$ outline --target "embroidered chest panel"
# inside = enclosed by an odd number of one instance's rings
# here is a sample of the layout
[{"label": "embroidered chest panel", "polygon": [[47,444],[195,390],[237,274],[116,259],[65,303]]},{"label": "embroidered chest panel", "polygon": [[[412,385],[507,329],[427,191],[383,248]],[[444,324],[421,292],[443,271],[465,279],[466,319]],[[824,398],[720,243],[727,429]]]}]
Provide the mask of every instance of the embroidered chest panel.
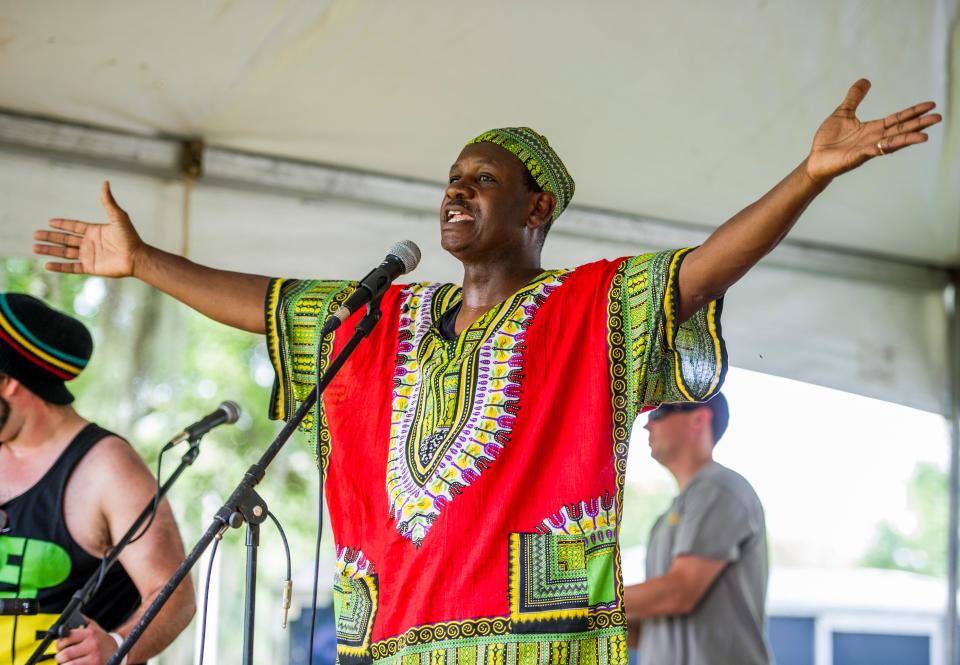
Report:
[{"label": "embroidered chest panel", "polygon": [[419,547],[439,513],[491,465],[510,438],[519,404],[526,331],[543,301],[566,279],[565,271],[551,271],[542,275],[462,332],[455,341],[445,339],[434,324],[442,314],[461,299],[459,289],[450,285],[413,284],[402,293],[398,352],[392,401],[392,413],[386,483],[392,515],[398,532]]}]

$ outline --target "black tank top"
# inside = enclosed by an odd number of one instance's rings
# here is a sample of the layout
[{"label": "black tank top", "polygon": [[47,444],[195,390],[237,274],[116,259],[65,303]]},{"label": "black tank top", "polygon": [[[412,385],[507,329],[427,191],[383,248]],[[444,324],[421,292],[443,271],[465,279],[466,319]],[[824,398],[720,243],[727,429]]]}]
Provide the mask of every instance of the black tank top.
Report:
[{"label": "black tank top", "polygon": [[[71,597],[99,568],[101,560],[90,555],[76,543],[66,528],[63,510],[64,495],[67,482],[77,465],[93,446],[111,433],[91,423],[80,432],[41,479],[23,493],[0,506],[8,514],[8,528],[0,537],[0,597],[37,598],[41,614],[33,616],[0,616],[0,665],[20,665],[30,657],[46,630],[64,609]],[[83,614],[93,619],[105,630],[112,631],[122,624],[140,604],[140,597],[130,577],[119,562],[112,567],[90,603],[83,610]]]}]

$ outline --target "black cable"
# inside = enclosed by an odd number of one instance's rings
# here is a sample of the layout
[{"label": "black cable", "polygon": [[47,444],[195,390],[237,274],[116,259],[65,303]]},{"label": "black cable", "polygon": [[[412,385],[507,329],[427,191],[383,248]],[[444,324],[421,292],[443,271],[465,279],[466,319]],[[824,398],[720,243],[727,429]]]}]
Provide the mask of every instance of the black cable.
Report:
[{"label": "black cable", "polygon": [[[323,464],[322,455],[320,452],[319,435],[318,431],[318,446],[319,491],[318,508],[318,521],[314,565],[314,571],[312,601],[312,610],[310,634],[309,649],[309,665],[313,665],[315,632],[317,615],[317,605],[320,555],[320,549],[322,537],[323,521],[323,503],[324,483]],[[315,421],[315,425],[319,428],[319,421]]]},{"label": "black cable", "polygon": [[221,538],[218,535],[214,540],[207,571],[205,584],[202,616],[200,630],[201,637],[199,654],[198,665],[202,665],[205,651],[207,615],[208,611],[210,585],[214,561]]},{"label": "black cable", "polygon": [[[138,534],[127,542],[127,545],[133,544],[144,536],[154,521],[158,511],[161,492],[161,472],[162,458],[165,451],[162,448],[157,460],[157,469],[156,478],[157,486],[150,515],[145,525]],[[98,589],[103,582],[107,572],[106,565],[106,561],[111,555],[114,548],[110,547],[105,551],[104,555],[101,559],[98,574],[98,578],[95,587],[94,592]]]},{"label": "black cable", "polygon": [[158,512],[161,493],[161,468],[163,455],[166,451],[162,449],[157,460],[157,471],[156,475],[157,483],[157,489],[155,495],[151,514],[146,524],[143,528],[140,533],[128,541],[127,545],[133,544],[144,536],[152,524]]},{"label": "black cable", "polygon": [[18,623],[19,615],[14,615],[13,618],[12,641],[11,644],[11,658],[10,662],[15,664],[16,660],[16,638]]},{"label": "black cable", "polygon": [[286,560],[286,578],[282,590],[281,602],[282,618],[282,627],[286,630],[288,623],[288,615],[292,600],[292,558],[287,538],[279,520],[273,513],[268,511],[267,514],[274,523],[281,537],[284,548]]},{"label": "black cable", "polygon": [[[323,518],[324,475],[320,428],[322,415],[321,411],[322,397],[318,394],[314,409],[314,419],[313,426],[316,443],[317,465],[319,477],[318,508],[317,535],[316,540],[313,576],[312,607],[310,630],[308,665],[313,665],[314,659],[314,648],[317,612],[317,604],[319,577],[320,550],[322,537]],[[316,350],[315,377],[315,387],[319,387],[322,376],[322,368],[321,364],[323,341],[322,335],[317,341]]]},{"label": "black cable", "polygon": [[289,547],[287,538],[280,522],[274,513],[268,511],[268,516],[274,523],[281,537],[285,551],[286,561],[286,580],[289,581],[292,579],[292,566],[290,549]]},{"label": "black cable", "polygon": [[[151,513],[145,525],[137,535],[127,542],[127,546],[136,542],[144,536],[154,521],[158,512],[161,493],[161,476],[162,460],[165,450],[161,449],[157,462],[156,480],[157,484],[152,506]],[[98,589],[103,582],[107,573],[106,564],[107,559],[111,556],[114,548],[110,547],[105,551],[103,556],[100,560],[98,572],[98,578],[94,589],[94,593]]]},{"label": "black cable", "polygon": [[[317,614],[317,605],[320,551],[323,527],[324,485],[324,462],[320,436],[322,399],[318,393],[314,408],[314,421],[313,425],[316,442],[317,464],[319,475],[318,510],[317,535],[315,551],[311,625],[309,647],[310,651],[308,663],[313,665],[314,645]],[[379,308],[382,295],[377,297],[366,305],[366,314],[357,326],[354,335],[348,343],[346,349],[352,349],[361,339],[367,335],[380,319],[381,313]],[[321,365],[323,337],[317,340],[316,351],[315,376],[315,388],[319,389],[322,377]]]},{"label": "black cable", "polygon": [[[15,663],[16,659],[17,643],[16,639],[18,626],[18,620],[19,616],[15,614],[13,617],[12,638],[11,643],[11,663]],[[16,587],[19,593],[23,579],[23,565],[18,568]]]}]

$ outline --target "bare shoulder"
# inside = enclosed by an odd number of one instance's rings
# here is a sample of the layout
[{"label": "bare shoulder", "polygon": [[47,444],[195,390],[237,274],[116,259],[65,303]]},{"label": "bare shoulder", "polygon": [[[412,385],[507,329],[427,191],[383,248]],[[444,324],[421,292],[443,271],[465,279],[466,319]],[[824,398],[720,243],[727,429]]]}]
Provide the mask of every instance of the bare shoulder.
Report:
[{"label": "bare shoulder", "polygon": [[[77,465],[67,484],[64,496],[63,511],[67,529],[76,542],[91,555],[100,556],[132,522],[136,514],[149,502],[155,491],[155,480],[144,462],[128,442],[118,436],[110,435],[97,442]],[[118,534],[117,522],[125,523]]]},{"label": "bare shoulder", "polygon": [[125,440],[115,435],[110,435],[97,442],[78,464],[71,479],[71,484],[83,485],[106,494],[122,493],[127,496],[132,492],[140,493],[145,488],[148,493],[152,494],[155,480],[147,466],[135,449]]}]

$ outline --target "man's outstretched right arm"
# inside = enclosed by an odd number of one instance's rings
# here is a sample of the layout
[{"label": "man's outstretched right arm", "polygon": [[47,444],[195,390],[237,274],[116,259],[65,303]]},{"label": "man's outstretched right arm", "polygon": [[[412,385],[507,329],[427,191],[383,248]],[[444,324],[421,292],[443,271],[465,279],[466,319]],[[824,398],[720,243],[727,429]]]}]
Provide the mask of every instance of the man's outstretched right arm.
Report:
[{"label": "man's outstretched right arm", "polygon": [[265,332],[263,308],[269,277],[208,268],[144,243],[131,222],[129,216],[114,200],[108,183],[101,187],[101,202],[109,220],[105,224],[58,218],[51,219],[49,223],[53,230],[38,230],[33,238],[43,244],[34,245],[34,253],[67,260],[47,262],[46,267],[50,271],[111,277],[133,276],[170,295],[212,319],[233,327],[257,333]]}]

